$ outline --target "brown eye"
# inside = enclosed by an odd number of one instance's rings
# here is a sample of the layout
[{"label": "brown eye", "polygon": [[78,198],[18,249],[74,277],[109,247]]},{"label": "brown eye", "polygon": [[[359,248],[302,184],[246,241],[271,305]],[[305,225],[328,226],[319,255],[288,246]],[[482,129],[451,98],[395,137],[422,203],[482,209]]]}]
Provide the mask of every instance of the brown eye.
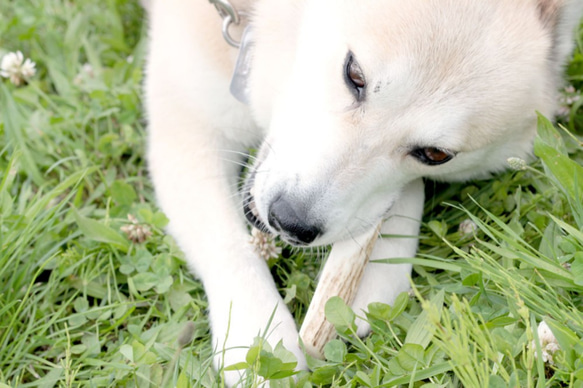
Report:
[{"label": "brown eye", "polygon": [[451,160],[454,155],[450,152],[438,148],[432,147],[426,147],[422,148],[417,148],[412,151],[411,155],[418,159],[421,162],[428,165],[438,165],[443,164]]},{"label": "brown eye", "polygon": [[355,61],[351,61],[349,65],[348,71],[348,75],[355,87],[360,88],[364,88],[366,84],[364,77],[364,76],[360,67]]},{"label": "brown eye", "polygon": [[440,163],[445,161],[445,160],[450,158],[450,155],[443,151],[435,148],[425,148],[424,151],[426,157],[431,160],[431,161]]},{"label": "brown eye", "polygon": [[349,89],[358,101],[362,101],[364,99],[366,84],[366,80],[364,76],[363,72],[360,66],[353,56],[352,52],[349,52],[346,59],[345,68],[345,81]]}]

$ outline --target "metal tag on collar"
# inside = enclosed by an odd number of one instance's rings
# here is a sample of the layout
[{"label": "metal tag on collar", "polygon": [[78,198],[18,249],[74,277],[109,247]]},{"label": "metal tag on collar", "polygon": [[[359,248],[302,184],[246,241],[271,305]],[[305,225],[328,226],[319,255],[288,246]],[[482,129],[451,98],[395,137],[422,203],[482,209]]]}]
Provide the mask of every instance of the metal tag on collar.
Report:
[{"label": "metal tag on collar", "polygon": [[230,92],[236,99],[245,104],[249,103],[250,94],[249,79],[251,69],[252,53],[254,44],[252,30],[248,25],[243,32],[243,34],[236,63],[230,85]]}]

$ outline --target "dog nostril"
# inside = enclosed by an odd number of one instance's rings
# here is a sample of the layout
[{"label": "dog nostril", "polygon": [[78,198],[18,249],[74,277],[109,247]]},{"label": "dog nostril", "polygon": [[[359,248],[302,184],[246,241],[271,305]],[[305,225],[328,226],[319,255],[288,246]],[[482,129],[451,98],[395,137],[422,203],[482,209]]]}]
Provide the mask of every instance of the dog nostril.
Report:
[{"label": "dog nostril", "polygon": [[322,231],[318,226],[310,224],[306,221],[307,217],[302,215],[303,212],[296,209],[287,201],[280,196],[269,206],[268,222],[273,229],[290,237],[298,244],[308,244],[314,241]]},{"label": "dog nostril", "polygon": [[270,208],[268,216],[268,222],[270,226],[278,232],[282,231],[278,217],[275,211],[274,212],[274,207],[273,204]]}]

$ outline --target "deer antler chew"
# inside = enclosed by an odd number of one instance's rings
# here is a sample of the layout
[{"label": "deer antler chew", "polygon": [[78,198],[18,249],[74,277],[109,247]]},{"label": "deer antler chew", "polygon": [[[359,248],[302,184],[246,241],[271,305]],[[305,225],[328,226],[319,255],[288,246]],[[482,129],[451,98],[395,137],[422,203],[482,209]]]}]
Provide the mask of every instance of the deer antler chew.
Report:
[{"label": "deer antler chew", "polygon": [[335,330],[332,324],[325,319],[325,304],[331,297],[338,296],[344,300],[347,305],[351,305],[359,288],[364,272],[382,224],[373,230],[355,239],[334,244],[320,277],[316,290],[305,317],[304,322],[300,330],[300,336],[309,355],[318,358],[323,358],[323,351],[325,344],[335,337]]}]

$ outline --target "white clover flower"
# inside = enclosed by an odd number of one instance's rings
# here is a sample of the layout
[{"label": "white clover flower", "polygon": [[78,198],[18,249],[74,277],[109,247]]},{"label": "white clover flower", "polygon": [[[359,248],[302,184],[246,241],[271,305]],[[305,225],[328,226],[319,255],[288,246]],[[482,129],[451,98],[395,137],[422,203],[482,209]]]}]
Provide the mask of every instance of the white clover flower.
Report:
[{"label": "white clover flower", "polygon": [[560,106],[557,110],[556,115],[568,121],[570,112],[571,110],[569,107],[565,106]]},{"label": "white clover flower", "polygon": [[84,63],[82,67],[80,72],[75,76],[74,81],[73,79],[74,84],[79,85],[83,82],[84,79],[89,78],[94,78],[95,74],[94,68],[93,68],[91,64],[87,63]]},{"label": "white clover flower", "polygon": [[[558,342],[546,322],[541,321],[538,327],[537,332],[542,352],[542,360],[547,363],[554,365],[553,356],[556,351],[561,349]],[[535,349],[535,358],[539,357],[536,351],[536,345],[533,339],[529,345],[529,348]]]},{"label": "white clover flower", "polygon": [[90,77],[94,77],[95,74],[92,65],[88,63],[84,63],[86,64],[83,64],[82,69],[81,71],[85,74],[86,74]]},{"label": "white clover flower", "polygon": [[277,258],[281,254],[282,250],[281,248],[276,246],[275,242],[272,236],[257,229],[253,227],[252,231],[252,235],[249,241],[253,246],[255,250],[264,260],[268,260],[272,258]]},{"label": "white clover flower", "polygon": [[511,157],[507,159],[507,162],[511,169],[518,171],[526,169],[527,165],[526,161],[520,158],[515,157]]},{"label": "white clover flower", "polygon": [[142,243],[146,241],[152,234],[148,226],[139,223],[139,222],[132,214],[127,214],[128,219],[131,223],[121,227],[120,230],[125,233],[129,240],[136,243]]},{"label": "white clover flower", "polygon": [[0,66],[0,77],[9,78],[12,83],[17,86],[21,85],[25,81],[32,77],[36,72],[35,68],[36,64],[28,58],[25,60],[22,52],[19,51],[15,52],[10,52],[3,57]]},{"label": "white clover flower", "polygon": [[559,99],[560,107],[558,108],[557,115],[568,121],[571,107],[581,98],[580,91],[576,90],[573,85],[569,85],[564,88],[562,95]]},{"label": "white clover flower", "polygon": [[459,224],[459,229],[458,227],[459,232],[463,235],[469,235],[475,233],[478,228],[475,222],[470,219],[466,219]]},{"label": "white clover flower", "polygon": [[556,341],[555,337],[547,323],[545,321],[541,321],[538,327],[537,332],[539,339],[542,343],[548,343]]}]

